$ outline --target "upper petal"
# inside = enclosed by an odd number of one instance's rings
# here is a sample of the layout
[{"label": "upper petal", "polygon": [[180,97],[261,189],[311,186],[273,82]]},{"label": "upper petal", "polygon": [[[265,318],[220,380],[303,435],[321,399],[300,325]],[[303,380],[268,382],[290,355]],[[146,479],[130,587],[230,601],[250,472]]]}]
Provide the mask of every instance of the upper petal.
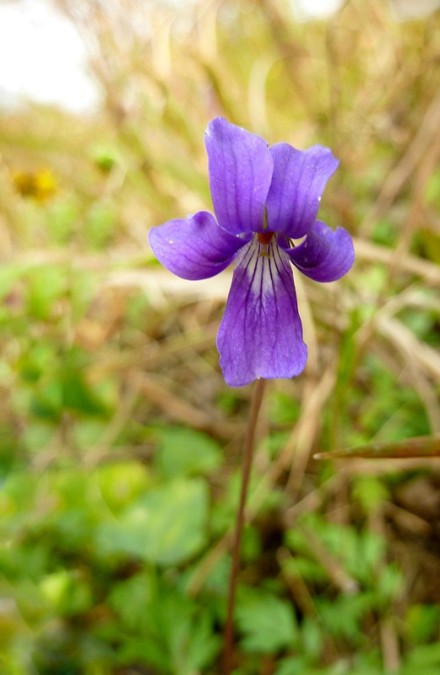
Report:
[{"label": "upper petal", "polygon": [[264,214],[265,204],[272,178],[273,160],[268,145],[262,138],[228,122],[222,118],[215,118],[208,126],[205,137],[209,163],[209,180],[214,210],[220,225],[231,233],[237,233],[262,231],[264,227]]},{"label": "upper petal", "polygon": [[292,262],[302,273],[317,281],[326,282],[337,280],[347,273],[354,263],[354,249],[351,235],[343,228],[339,227],[334,231],[322,222],[316,221],[310,229],[306,238],[298,247],[286,250]]},{"label": "upper petal", "polygon": [[246,239],[235,236],[222,229],[210,213],[202,211],[185,219],[178,219],[172,220],[150,230],[149,239],[152,250],[159,261],[168,269],[179,277],[190,280],[205,279],[216,275],[228,266],[233,259],[238,249],[246,243]]},{"label": "upper petal", "polygon": [[267,213],[268,227],[269,231],[283,232],[293,238],[298,238],[304,235],[313,224],[319,209],[320,200],[327,181],[337,168],[339,163],[330,150],[322,146],[316,145],[305,151],[298,150],[286,143],[279,143],[270,148],[274,161],[274,167],[272,181],[267,200]]},{"label": "upper petal", "polygon": [[283,250],[279,248],[274,237],[268,248],[268,255],[261,255],[263,249],[255,237],[239,254],[224,315],[217,338],[217,344],[220,354],[220,362],[226,383],[232,386],[243,386],[259,378],[290,378],[298,374],[304,369],[307,358],[307,348],[302,339],[302,326],[298,311],[297,303],[291,268],[288,257]]}]

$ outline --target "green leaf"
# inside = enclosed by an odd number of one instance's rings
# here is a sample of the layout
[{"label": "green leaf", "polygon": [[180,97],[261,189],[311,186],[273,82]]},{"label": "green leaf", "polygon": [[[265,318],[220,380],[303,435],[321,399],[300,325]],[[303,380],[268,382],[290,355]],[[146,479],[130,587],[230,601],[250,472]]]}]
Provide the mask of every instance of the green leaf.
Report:
[{"label": "green leaf", "polygon": [[43,596],[57,614],[63,616],[70,616],[81,613],[89,609],[92,604],[92,598],[91,589],[84,579],[76,572],[64,569],[47,575],[41,580],[39,586]]},{"label": "green leaf", "polygon": [[21,265],[7,265],[3,264],[0,268],[0,297],[2,300],[13,291],[15,286],[19,280],[21,275],[22,275],[23,269]]},{"label": "green leaf", "polygon": [[312,671],[307,661],[302,657],[290,657],[285,659],[280,662],[279,666],[275,672],[275,675],[303,675],[307,672],[307,675],[312,675]]},{"label": "green leaf", "polygon": [[155,433],[158,440],[158,447],[155,458],[156,467],[163,476],[172,478],[179,476],[206,474],[217,469],[221,465],[222,457],[220,446],[214,440],[202,433],[190,429],[177,427],[173,428],[158,429]]},{"label": "green leaf", "polygon": [[212,619],[206,611],[200,611],[195,602],[180,593],[177,588],[168,586],[159,580],[154,580],[143,575],[138,576],[120,585],[111,596],[111,604],[124,619],[124,623],[130,628],[130,633],[142,631],[142,639],[137,638],[126,640],[120,652],[122,662],[131,663],[136,660],[159,669],[159,672],[192,675],[205,671],[219,650],[221,639],[213,632]]},{"label": "green leaf", "polygon": [[245,634],[241,644],[246,651],[260,653],[272,653],[287,647],[292,647],[297,635],[296,619],[291,604],[272,595],[265,593],[259,593],[243,598],[237,607],[236,617],[240,630]]},{"label": "green leaf", "polygon": [[29,273],[28,302],[28,309],[30,316],[40,320],[48,320],[51,316],[54,304],[66,291],[66,272],[62,267],[54,266],[42,266],[34,269]]},{"label": "green leaf", "polygon": [[151,480],[146,467],[135,461],[127,461],[103,466],[99,468],[98,477],[101,494],[106,504],[112,512],[118,513],[130,506],[134,500],[138,499],[143,492],[151,486]]},{"label": "green leaf", "polygon": [[116,584],[110,593],[109,602],[110,606],[118,615],[124,627],[130,630],[136,630],[144,632],[149,627],[150,618],[148,608],[151,603],[154,592],[153,586],[154,582],[152,578],[145,573],[139,573],[132,577]]},{"label": "green leaf", "polygon": [[415,648],[409,655],[405,667],[402,671],[402,675],[412,675],[416,673],[421,673],[432,674],[440,672],[440,642],[436,642],[432,644],[421,645]]},{"label": "green leaf", "polygon": [[160,584],[155,602],[151,607],[151,613],[154,618],[154,628],[168,658],[171,673],[179,673],[179,675],[192,675],[211,662],[219,646],[219,640],[213,633],[210,618],[206,612],[197,611],[197,606],[193,601],[177,592],[175,588],[166,587]]},{"label": "green leaf", "polygon": [[274,392],[269,400],[270,407],[269,412],[271,421],[275,425],[291,425],[295,423],[299,416],[300,408],[299,402],[291,395],[283,391],[277,391],[279,392]]},{"label": "green leaf", "polygon": [[365,592],[361,594],[341,596],[333,600],[326,600],[318,599],[316,603],[318,613],[329,634],[338,637],[343,637],[347,639],[352,640],[355,644],[361,640],[363,636],[361,623],[375,605],[375,599],[374,594]]},{"label": "green leaf", "polygon": [[110,244],[115,231],[116,223],[115,213],[113,208],[98,202],[92,205],[87,215],[85,229],[87,241],[93,248],[99,249]]},{"label": "green leaf", "polygon": [[18,369],[21,377],[29,383],[36,382],[44,375],[52,370],[58,359],[57,348],[53,345],[47,342],[40,341],[28,346],[27,350],[23,353],[17,363]]},{"label": "green leaf", "polygon": [[58,420],[61,414],[63,405],[63,390],[62,385],[57,379],[51,379],[39,383],[34,392],[30,404],[30,410],[32,414],[41,419],[49,421]]},{"label": "green leaf", "polygon": [[434,639],[440,624],[440,606],[435,604],[425,605],[418,604],[409,607],[405,619],[405,627],[407,636],[413,643],[417,643],[428,640]]},{"label": "green leaf", "polygon": [[177,480],[162,487],[152,490],[134,504],[120,519],[102,525],[99,530],[97,544],[102,554],[114,554],[138,557],[160,565],[168,565],[179,564],[196,553],[205,542],[205,528],[208,505],[208,492],[206,484],[199,480]]},{"label": "green leaf", "polygon": [[380,573],[377,580],[377,593],[379,597],[379,605],[385,609],[393,599],[395,599],[404,587],[404,579],[402,571],[394,564],[390,563],[383,568]]},{"label": "green leaf", "polygon": [[55,242],[62,244],[68,241],[77,228],[77,223],[81,217],[80,210],[81,208],[77,197],[71,196],[69,199],[52,203],[47,210],[47,226]]},{"label": "green leaf", "polygon": [[105,388],[106,382],[91,383],[87,375],[87,368],[89,365],[89,355],[84,351],[75,347],[65,354],[58,373],[57,373],[62,390],[64,408],[77,412],[90,415],[105,416],[111,409],[113,396],[111,391],[107,392],[110,396],[106,395]]},{"label": "green leaf", "polygon": [[381,480],[374,476],[362,476],[356,476],[353,482],[353,497],[360,505],[367,514],[372,512],[380,506],[389,496],[387,488]]},{"label": "green leaf", "polygon": [[314,617],[305,617],[301,624],[301,630],[302,642],[304,646],[304,652],[308,655],[316,660],[320,654],[323,648],[325,638],[323,630],[322,623]]}]

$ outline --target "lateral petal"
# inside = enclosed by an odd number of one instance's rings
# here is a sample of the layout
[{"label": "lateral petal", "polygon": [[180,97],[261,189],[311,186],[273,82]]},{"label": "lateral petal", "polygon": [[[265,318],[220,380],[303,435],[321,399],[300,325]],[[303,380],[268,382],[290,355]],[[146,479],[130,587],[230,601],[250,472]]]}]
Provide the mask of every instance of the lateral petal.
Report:
[{"label": "lateral petal", "polygon": [[315,221],[319,208],[321,196],[328,180],[338,166],[339,162],[328,148],[317,145],[303,151],[298,150],[286,143],[279,143],[270,148],[274,163],[272,180],[267,200],[267,219],[269,231],[282,232],[293,238],[299,238],[306,234]]},{"label": "lateral petal", "polygon": [[171,220],[157,227],[152,228],[149,233],[149,243],[157,259],[169,270],[180,277],[189,280],[198,280],[215,276],[230,264],[238,250],[246,243],[247,239],[235,236],[222,229],[210,213],[202,211],[185,219],[179,219]]},{"label": "lateral petal", "polygon": [[301,320],[299,316],[291,266],[287,254],[278,246],[274,237],[268,246],[261,245],[255,237],[239,254],[226,307],[217,338],[217,344],[220,354],[220,363],[226,383],[232,386],[243,386],[259,378],[290,378],[297,375],[304,369],[307,358],[307,348],[303,341]]},{"label": "lateral petal", "polygon": [[351,235],[343,228],[339,227],[334,231],[321,221],[316,221],[311,227],[305,240],[297,247],[286,250],[292,263],[305,275],[316,281],[325,282],[335,281],[345,275],[353,265],[355,255]]},{"label": "lateral petal", "polygon": [[226,121],[222,118],[215,118],[208,126],[205,136],[205,140],[209,163],[209,180],[214,210],[219,223],[223,228],[234,234],[263,231],[264,225],[265,204],[271,182],[273,169],[273,159],[267,143],[260,137]]}]

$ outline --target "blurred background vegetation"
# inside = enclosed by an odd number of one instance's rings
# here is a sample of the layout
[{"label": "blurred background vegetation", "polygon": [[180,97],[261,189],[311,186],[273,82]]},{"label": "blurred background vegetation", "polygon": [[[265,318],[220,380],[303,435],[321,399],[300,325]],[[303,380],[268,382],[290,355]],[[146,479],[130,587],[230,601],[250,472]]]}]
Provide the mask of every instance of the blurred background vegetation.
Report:
[{"label": "blurred background vegetation", "polygon": [[285,140],[302,149],[319,142],[330,146],[342,164],[326,190],[321,215],[329,224],[345,226],[354,235],[357,257],[353,271],[340,282],[323,286],[295,276],[310,358],[305,374],[295,380],[271,382],[260,419],[236,616],[236,671],[238,675],[440,674],[440,475],[438,460],[427,458],[318,462],[314,452],[395,442],[440,432],[440,166],[440,14],[400,23],[387,2],[348,0],[329,20],[301,23],[285,0],[203,0],[179,3],[132,0],[57,0],[55,5],[75,22],[89,49],[91,69],[103,95],[101,108],[80,116],[32,103],[0,114],[0,393],[0,672],[5,675],[218,674],[229,564],[228,549],[238,494],[241,449],[250,388],[228,390],[221,377],[214,340],[230,282],[229,271],[209,282],[182,282],[160,268],[147,245],[148,228],[170,218],[211,207],[203,133],[208,121],[219,114],[275,142]]}]

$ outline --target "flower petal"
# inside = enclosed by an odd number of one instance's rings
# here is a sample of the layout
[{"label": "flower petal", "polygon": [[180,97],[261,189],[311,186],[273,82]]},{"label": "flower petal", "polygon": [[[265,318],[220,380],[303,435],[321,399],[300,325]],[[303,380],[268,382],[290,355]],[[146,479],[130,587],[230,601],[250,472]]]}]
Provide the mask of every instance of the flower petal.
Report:
[{"label": "flower petal", "polygon": [[278,232],[282,232],[293,238],[298,238],[306,234],[315,221],[318,212],[321,197],[328,179],[335,171],[339,163],[330,150],[322,146],[316,145],[305,151],[298,150],[286,143],[279,143],[270,148],[274,161],[274,167],[272,181],[267,200],[267,212],[268,230]]},{"label": "flower petal", "polygon": [[232,261],[237,251],[246,243],[246,239],[235,236],[222,229],[210,213],[202,211],[185,219],[177,219],[169,221],[160,226],[151,229],[149,235],[149,242],[156,257],[166,268],[181,278],[192,280],[204,279],[214,276],[226,268]]},{"label": "flower petal", "polygon": [[351,235],[343,228],[339,227],[334,231],[322,222],[316,221],[310,229],[308,234],[304,241],[297,247],[286,251],[294,265],[303,273],[316,281],[325,282],[335,281],[347,273],[354,263],[354,249]]},{"label": "flower petal", "polygon": [[209,174],[212,199],[216,216],[220,225],[233,234],[262,231],[264,227],[264,209],[272,177],[273,161],[268,145],[262,138],[228,122],[222,118],[215,118],[208,126],[205,139],[209,162]]},{"label": "flower petal", "polygon": [[288,257],[278,246],[274,237],[268,248],[259,244],[255,237],[239,254],[224,315],[217,338],[217,344],[220,354],[220,362],[226,383],[232,386],[243,386],[259,378],[290,378],[298,374],[304,369],[307,358],[307,348],[302,339],[302,326],[298,310],[291,268]]}]

